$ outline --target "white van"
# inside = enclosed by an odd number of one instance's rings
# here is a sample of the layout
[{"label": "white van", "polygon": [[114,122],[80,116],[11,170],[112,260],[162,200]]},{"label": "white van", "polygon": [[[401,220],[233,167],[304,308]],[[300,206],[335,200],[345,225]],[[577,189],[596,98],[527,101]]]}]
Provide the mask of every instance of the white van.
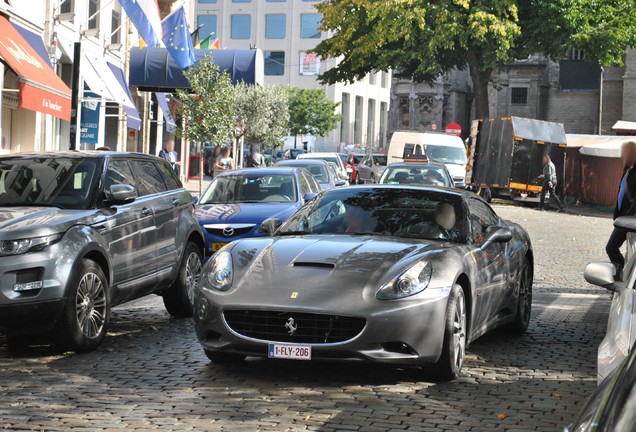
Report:
[{"label": "white van", "polygon": [[430,161],[437,162],[445,164],[454,180],[456,187],[464,187],[465,183],[467,156],[463,140],[459,137],[445,133],[402,131],[396,131],[392,136],[387,150],[388,164],[403,162],[404,159],[412,155],[425,154]]}]

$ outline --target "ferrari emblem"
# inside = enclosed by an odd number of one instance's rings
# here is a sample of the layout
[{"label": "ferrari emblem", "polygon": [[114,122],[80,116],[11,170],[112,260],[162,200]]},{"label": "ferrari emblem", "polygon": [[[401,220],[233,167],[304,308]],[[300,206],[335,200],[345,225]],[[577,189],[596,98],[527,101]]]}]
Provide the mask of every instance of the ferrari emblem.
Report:
[{"label": "ferrari emblem", "polygon": [[298,292],[294,292],[292,293],[290,298],[292,299],[296,299],[298,296]]},{"label": "ferrari emblem", "polygon": [[292,317],[290,317],[287,322],[286,321],[285,327],[288,331],[289,336],[290,335],[293,335],[296,331],[298,327],[298,326],[295,322],[294,318]]}]

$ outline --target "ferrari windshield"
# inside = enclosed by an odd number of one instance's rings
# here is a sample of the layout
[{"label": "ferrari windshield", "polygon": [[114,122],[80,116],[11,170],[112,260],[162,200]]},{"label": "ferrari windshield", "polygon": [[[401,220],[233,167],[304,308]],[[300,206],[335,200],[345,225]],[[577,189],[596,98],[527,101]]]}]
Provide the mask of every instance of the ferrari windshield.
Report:
[{"label": "ferrari windshield", "polygon": [[92,192],[98,176],[98,163],[95,159],[35,157],[30,159],[19,157],[15,158],[4,158],[0,160],[0,207],[15,206],[47,206],[68,209],[85,209],[90,206],[93,196]]},{"label": "ferrari windshield", "polygon": [[266,174],[255,172],[256,173],[223,175],[215,178],[200,200],[200,204],[254,203],[260,202],[279,203],[297,201],[296,184],[295,177],[291,174]]},{"label": "ferrari windshield", "polygon": [[368,235],[462,242],[466,241],[466,230],[463,208],[460,196],[442,191],[433,191],[421,189],[379,188],[370,188],[356,187],[352,188],[332,190],[306,205],[281,226],[276,235],[331,234]]}]

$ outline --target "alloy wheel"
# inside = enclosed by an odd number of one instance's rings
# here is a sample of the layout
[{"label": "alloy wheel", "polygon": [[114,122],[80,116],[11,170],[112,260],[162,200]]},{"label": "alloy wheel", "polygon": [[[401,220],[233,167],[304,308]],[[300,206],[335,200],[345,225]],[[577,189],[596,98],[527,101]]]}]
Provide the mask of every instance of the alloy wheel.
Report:
[{"label": "alloy wheel", "polygon": [[522,322],[528,322],[530,317],[532,304],[532,292],[531,285],[529,281],[528,269],[525,265],[521,273],[519,280],[519,313],[521,314]]},{"label": "alloy wheel", "polygon": [[100,277],[94,273],[90,272],[84,275],[80,281],[78,286],[76,298],[76,316],[79,327],[86,338],[93,339],[99,336],[103,330],[105,323],[107,308],[106,295],[106,291]]},{"label": "alloy wheel", "polygon": [[193,251],[189,256],[186,263],[186,283],[187,295],[191,305],[194,303],[194,291],[197,285],[199,277],[202,267],[201,260],[198,254]]},{"label": "alloy wheel", "polygon": [[465,354],[466,342],[466,313],[463,293],[457,296],[453,325],[453,341],[455,358],[454,361],[454,365],[457,371],[462,369]]}]

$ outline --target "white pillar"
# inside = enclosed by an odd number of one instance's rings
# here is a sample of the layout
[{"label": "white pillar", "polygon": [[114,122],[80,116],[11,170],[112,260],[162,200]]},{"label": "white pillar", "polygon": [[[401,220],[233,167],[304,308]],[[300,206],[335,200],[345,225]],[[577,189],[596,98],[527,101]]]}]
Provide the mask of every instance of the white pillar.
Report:
[{"label": "white pillar", "polygon": [[2,101],[3,99],[4,77],[5,68],[4,64],[0,61],[0,143],[3,137],[2,131],[3,115],[2,117],[3,111],[3,105]]}]

